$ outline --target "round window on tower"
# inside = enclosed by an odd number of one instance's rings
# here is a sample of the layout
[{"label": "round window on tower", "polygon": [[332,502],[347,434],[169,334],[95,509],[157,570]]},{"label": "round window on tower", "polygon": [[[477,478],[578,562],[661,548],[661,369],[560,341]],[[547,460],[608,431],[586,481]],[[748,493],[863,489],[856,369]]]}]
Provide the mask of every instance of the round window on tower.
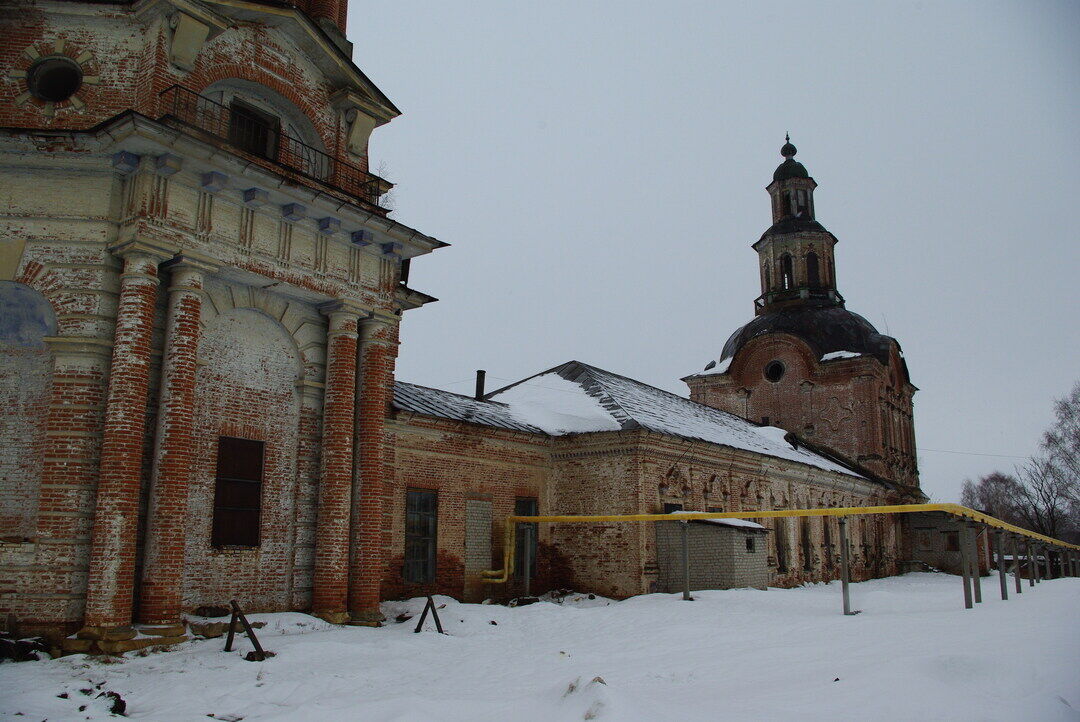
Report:
[{"label": "round window on tower", "polygon": [[775,383],[781,380],[784,375],[786,370],[784,364],[778,360],[773,360],[766,365],[763,373],[765,378],[769,381]]},{"label": "round window on tower", "polygon": [[82,85],[83,73],[79,65],[73,60],[64,56],[51,56],[42,58],[33,64],[27,71],[27,86],[33,96],[45,102],[58,103],[66,100],[73,96]]}]

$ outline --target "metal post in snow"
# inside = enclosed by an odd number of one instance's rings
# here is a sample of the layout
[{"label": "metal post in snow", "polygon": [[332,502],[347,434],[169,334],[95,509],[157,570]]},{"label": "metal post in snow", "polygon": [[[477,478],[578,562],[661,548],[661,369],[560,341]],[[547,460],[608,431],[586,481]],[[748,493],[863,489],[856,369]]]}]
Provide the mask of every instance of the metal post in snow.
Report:
[{"label": "metal post in snow", "polygon": [[973,522],[969,522],[968,524],[971,547],[971,555],[970,559],[971,567],[971,576],[975,603],[982,603],[981,584],[981,549],[978,541],[979,533],[977,525]]},{"label": "metal post in snow", "polygon": [[1025,539],[1025,553],[1028,569],[1028,579],[1030,588],[1035,586],[1035,572],[1034,561],[1032,555],[1032,545],[1030,539]]},{"label": "metal post in snow", "polygon": [[846,517],[838,517],[841,554],[841,580],[843,611],[844,615],[851,615],[855,613],[851,610],[849,590],[850,577],[849,562],[849,547],[847,529],[847,521]]},{"label": "metal post in snow", "polygon": [[994,532],[997,559],[998,565],[1000,592],[1002,600],[1008,600],[1008,588],[1006,576],[1004,555],[1003,550],[1003,533],[999,530]]},{"label": "metal post in snow", "polygon": [[1015,534],[1010,534],[1012,556],[1013,560],[1013,567],[1015,586],[1015,590],[1017,594],[1022,594],[1022,589],[1021,568],[1020,564],[1018,536]]},{"label": "metal post in snow", "polygon": [[1042,555],[1042,548],[1038,545],[1034,545],[1034,576],[1036,584],[1041,584],[1043,575],[1040,559]]},{"label": "metal post in snow", "polygon": [[973,609],[972,592],[970,574],[970,549],[967,538],[968,534],[968,529],[966,523],[960,522],[959,527],[961,565],[965,609]]},{"label": "metal post in snow", "polygon": [[523,529],[524,533],[523,573],[524,577],[524,593],[525,597],[531,597],[531,591],[532,549],[532,538],[533,530],[531,524],[526,524]]},{"label": "metal post in snow", "polygon": [[690,566],[689,543],[689,522],[685,520],[681,522],[682,526],[682,562],[684,582],[683,596],[683,600],[692,600],[690,589]]}]

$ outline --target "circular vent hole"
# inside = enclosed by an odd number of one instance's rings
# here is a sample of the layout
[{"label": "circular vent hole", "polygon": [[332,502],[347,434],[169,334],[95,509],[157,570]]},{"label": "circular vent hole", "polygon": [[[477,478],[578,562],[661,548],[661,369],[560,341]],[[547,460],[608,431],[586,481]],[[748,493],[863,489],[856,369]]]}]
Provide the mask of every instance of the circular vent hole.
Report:
[{"label": "circular vent hole", "polygon": [[764,375],[767,380],[774,383],[778,382],[784,375],[785,371],[785,367],[782,362],[775,360],[767,364],[764,370]]},{"label": "circular vent hole", "polygon": [[57,103],[66,100],[76,93],[81,86],[83,74],[79,65],[69,58],[56,56],[43,58],[35,63],[28,71],[27,78],[28,88],[33,95],[43,101]]}]

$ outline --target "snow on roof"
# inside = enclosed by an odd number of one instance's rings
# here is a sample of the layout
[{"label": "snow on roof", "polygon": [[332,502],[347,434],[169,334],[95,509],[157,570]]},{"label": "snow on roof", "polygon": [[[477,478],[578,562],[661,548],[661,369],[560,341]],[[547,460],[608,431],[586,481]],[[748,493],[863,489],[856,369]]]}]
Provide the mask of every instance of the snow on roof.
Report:
[{"label": "snow on roof", "polygon": [[719,375],[727,372],[732,362],[733,357],[728,357],[719,360],[715,360],[706,365],[703,371],[692,374],[692,376],[698,376]]},{"label": "snow on roof", "polygon": [[548,374],[523,381],[498,393],[500,401],[507,404],[511,415],[521,423],[538,427],[553,435],[572,433],[621,430],[621,426],[603,406],[599,400],[585,393],[579,385],[556,374]]},{"label": "snow on roof", "polygon": [[828,361],[832,360],[853,358],[863,355],[857,352],[842,350],[828,353],[822,356],[820,360],[823,361]]},{"label": "snow on roof", "polygon": [[397,381],[394,385],[392,406],[396,409],[442,418],[531,433],[542,433],[543,429],[522,422],[513,417],[505,404],[491,401],[479,401],[471,397],[413,384]]},{"label": "snow on roof", "polygon": [[[720,519],[706,519],[696,520],[701,522],[733,527],[763,530],[767,529],[762,525],[752,521],[734,518],[722,518]],[[704,514],[708,512],[692,511],[673,511],[672,514]]]},{"label": "snow on roof", "polygon": [[860,476],[846,467],[801,447],[795,448],[783,438],[787,432],[771,427],[759,427],[737,416],[690,400],[634,380],[580,362],[572,361],[490,394],[489,398],[507,402],[514,420],[540,428],[552,435],[642,428],[662,434],[704,441],[798,462],[850,476]]}]

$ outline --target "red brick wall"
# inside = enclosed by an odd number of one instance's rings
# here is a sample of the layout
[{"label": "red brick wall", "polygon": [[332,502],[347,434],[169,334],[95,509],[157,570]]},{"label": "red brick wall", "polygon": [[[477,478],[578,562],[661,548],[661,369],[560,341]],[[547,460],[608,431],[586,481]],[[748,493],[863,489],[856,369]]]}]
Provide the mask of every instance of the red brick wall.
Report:
[{"label": "red brick wall", "polygon": [[[549,440],[544,436],[519,433],[398,413],[388,432],[386,444],[394,449],[392,471],[389,485],[387,563],[382,588],[383,599],[399,598],[434,592],[477,600],[487,596],[502,597],[520,590],[470,581],[467,594],[464,572],[465,538],[465,500],[482,499],[492,502],[492,552],[491,569],[501,569],[505,517],[513,513],[515,500],[520,497],[536,497],[542,514],[554,509],[548,493],[548,458]],[[404,583],[401,569],[404,553],[404,513],[406,492],[409,488],[438,492],[437,540],[439,553],[436,580],[433,585],[413,585]],[[548,579],[539,579],[532,590],[537,594],[543,585],[565,583],[565,577],[548,571]],[[544,542],[550,539],[550,530],[541,525],[539,539]],[[549,560],[541,562],[551,568],[559,565]]]},{"label": "red brick wall", "polygon": [[[883,477],[914,485],[918,483],[915,457],[912,406],[913,387],[901,378],[899,357],[895,350],[888,368],[870,355],[821,363],[804,341],[786,334],[773,334],[755,339],[744,346],[732,361],[727,373],[692,378],[688,381],[692,400],[728,411],[757,423],[768,419],[768,424],[789,430],[810,442],[830,448]],[[766,380],[761,370],[772,360],[780,360],[787,367],[783,377],[776,383]]]},{"label": "red brick wall", "polygon": [[[296,384],[300,368],[298,354],[292,339],[278,322],[253,309],[234,309],[209,321],[199,352],[200,365],[197,380],[195,413],[197,456],[189,498],[183,598],[186,610],[205,604],[224,604],[234,597],[253,611],[280,611],[290,609],[296,459],[300,421]],[[265,442],[260,544],[257,548],[217,549],[210,546],[218,436],[231,436]]]}]

